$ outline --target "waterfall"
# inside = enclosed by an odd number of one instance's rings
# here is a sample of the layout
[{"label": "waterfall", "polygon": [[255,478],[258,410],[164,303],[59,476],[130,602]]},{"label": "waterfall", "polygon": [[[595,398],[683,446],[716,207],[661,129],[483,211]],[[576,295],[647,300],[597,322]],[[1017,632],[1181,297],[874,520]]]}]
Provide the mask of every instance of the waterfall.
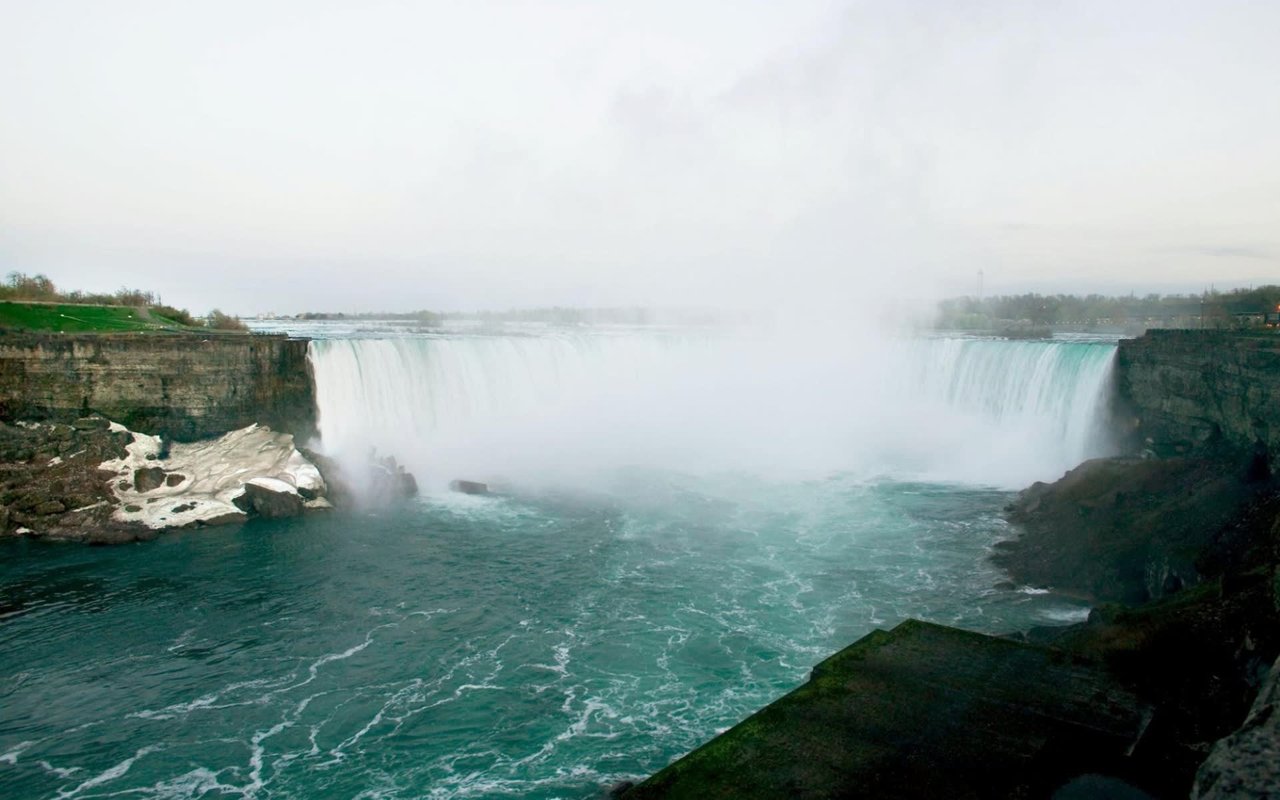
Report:
[{"label": "waterfall", "polygon": [[1085,458],[1108,453],[1108,443],[1101,421],[1115,345],[1077,342],[1024,342],[951,338],[876,341],[790,340],[722,334],[632,332],[503,336],[426,336],[373,339],[317,339],[311,345],[322,445],[332,455],[361,456],[371,449],[397,456],[430,488],[456,478],[583,482],[632,465],[687,470],[739,470],[781,472],[809,478],[844,470],[897,478],[965,482],[1014,487],[1057,476]]}]

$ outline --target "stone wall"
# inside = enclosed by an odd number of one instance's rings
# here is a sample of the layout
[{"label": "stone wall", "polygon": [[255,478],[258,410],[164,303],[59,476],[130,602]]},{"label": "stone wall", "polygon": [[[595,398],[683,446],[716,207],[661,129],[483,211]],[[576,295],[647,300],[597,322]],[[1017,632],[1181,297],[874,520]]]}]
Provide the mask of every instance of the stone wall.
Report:
[{"label": "stone wall", "polygon": [[1121,407],[1120,418],[1128,420],[1135,450],[1149,449],[1163,456],[1200,452],[1221,447],[1242,451],[1261,439],[1274,457],[1280,453],[1280,335],[1191,330],[1152,330],[1140,338],[1120,341],[1117,357],[1117,390]]},{"label": "stone wall", "polygon": [[314,387],[307,358],[307,342],[282,336],[209,334],[52,334],[0,333],[0,421],[39,420],[69,421],[94,413],[123,424],[133,430],[156,434],[182,442],[216,436],[257,422],[295,435],[301,442],[315,433]]}]

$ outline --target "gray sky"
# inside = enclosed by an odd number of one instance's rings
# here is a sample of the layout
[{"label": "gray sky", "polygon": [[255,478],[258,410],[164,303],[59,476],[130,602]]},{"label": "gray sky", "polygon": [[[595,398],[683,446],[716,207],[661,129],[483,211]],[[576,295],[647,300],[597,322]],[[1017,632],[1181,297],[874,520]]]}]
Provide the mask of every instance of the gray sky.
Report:
[{"label": "gray sky", "polygon": [[541,305],[847,303],[849,298],[915,292],[970,293],[982,268],[990,290],[1182,290],[1280,279],[1280,2],[761,2],[540,2],[238,2],[0,0],[0,269],[46,273],[65,289],[153,288],[176,305],[233,310],[472,308]]}]

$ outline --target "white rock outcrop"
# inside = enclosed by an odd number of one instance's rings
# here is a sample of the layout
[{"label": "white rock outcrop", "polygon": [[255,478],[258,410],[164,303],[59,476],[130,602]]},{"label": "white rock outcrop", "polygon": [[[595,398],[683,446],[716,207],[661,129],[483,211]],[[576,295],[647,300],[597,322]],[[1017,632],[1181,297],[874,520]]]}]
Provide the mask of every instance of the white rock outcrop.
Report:
[{"label": "white rock outcrop", "polygon": [[[158,529],[244,521],[252,512],[267,516],[285,516],[273,509],[326,509],[332,507],[323,496],[327,489],[319,470],[296,449],[292,435],[255,425],[226,434],[218,439],[186,444],[172,444],[166,454],[160,437],[133,432],[133,442],[126,446],[128,456],[102,463],[101,468],[116,473],[110,484],[119,505],[112,516],[115,521]],[[123,426],[113,423],[112,430],[124,431]],[[252,494],[245,486],[253,485]]]}]

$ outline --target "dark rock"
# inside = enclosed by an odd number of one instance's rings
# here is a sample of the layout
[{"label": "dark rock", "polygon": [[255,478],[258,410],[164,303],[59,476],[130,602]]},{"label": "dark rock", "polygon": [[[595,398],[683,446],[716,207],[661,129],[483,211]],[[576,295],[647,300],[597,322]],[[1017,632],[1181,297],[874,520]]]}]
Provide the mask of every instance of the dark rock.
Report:
[{"label": "dark rock", "polygon": [[320,470],[327,488],[327,496],[336,506],[366,506],[379,507],[394,504],[416,496],[419,490],[415,478],[392,458],[379,459],[371,455],[364,463],[356,465],[347,464],[305,448],[299,448],[300,452]]},{"label": "dark rock", "polygon": [[44,516],[63,513],[67,507],[61,502],[57,500],[49,500],[35,507],[32,511],[37,515]]},{"label": "dark rock", "polygon": [[[125,454],[118,436],[96,423],[76,426],[0,425],[0,521],[0,532],[21,526],[32,529],[30,536],[60,540],[88,541],[100,530],[109,532],[97,537],[98,542],[129,538],[123,531],[129,528],[110,519],[116,505],[110,488],[115,474],[98,469],[102,462]],[[48,457],[30,458],[37,453]]]},{"label": "dark rock", "polygon": [[489,489],[486,483],[464,480],[452,480],[449,485],[450,490],[456,492],[473,495],[484,495],[489,493]]},{"label": "dark rock", "polygon": [[1239,730],[1217,742],[1197,774],[1193,795],[1194,800],[1217,800],[1221,798],[1269,798],[1280,794],[1280,661],[1276,661],[1244,724]]},{"label": "dark rock", "polygon": [[84,537],[84,541],[91,545],[118,545],[141,541],[152,541],[159,535],[158,531],[140,526],[132,527],[127,527],[116,525],[104,525],[96,527]]},{"label": "dark rock", "polygon": [[1255,483],[1269,481],[1272,477],[1268,448],[1265,442],[1258,440],[1255,444],[1246,471],[1245,481]]},{"label": "dark rock", "polygon": [[1136,765],[1127,755],[1143,733],[1151,709],[1101,666],[1048,649],[909,620],[889,632],[876,631],[819,664],[807,683],[623,794],[627,800],[651,798],[913,798],[1044,797],[1081,773],[1101,773],[1132,781]]},{"label": "dark rock", "polygon": [[1090,774],[1077,777],[1060,788],[1051,795],[1051,800],[1153,800],[1153,796],[1124,781],[1104,775]]},{"label": "dark rock", "polygon": [[1145,440],[1157,455],[1201,454],[1223,449],[1245,454],[1259,440],[1272,452],[1280,452],[1280,336],[1246,334],[1206,330],[1151,330],[1140,338],[1120,341],[1116,358],[1117,418],[1125,424],[1132,449]]},{"label": "dark rock", "polygon": [[[294,492],[278,492],[253,483],[248,483],[244,485],[245,492],[241,497],[246,499],[252,514],[269,519],[293,517],[301,514],[304,508],[302,498]],[[236,502],[237,507],[243,508],[240,502]]]},{"label": "dark rock", "polygon": [[607,791],[606,796],[612,800],[616,800],[624,795],[628,790],[632,789],[635,785],[634,781],[624,780],[613,784]]},{"label": "dark rock", "polygon": [[1177,591],[1203,580],[1203,574],[1197,567],[1197,557],[1221,527],[1257,496],[1262,486],[1247,484],[1228,463],[1192,458],[1148,459],[1118,458],[1087,461],[1053,484],[1036,484],[1021,493],[1008,517],[1021,536],[993,548],[992,561],[1010,572],[1015,580],[1097,600],[1139,603]]},{"label": "dark rock", "polygon": [[82,417],[75,420],[72,425],[76,430],[83,431],[104,431],[108,430],[110,424],[108,420],[102,417],[93,416],[95,417]]},{"label": "dark rock", "polygon": [[51,501],[52,499],[45,491],[38,489],[21,495],[14,500],[11,504],[12,509],[16,511],[32,511],[42,505]]},{"label": "dark rock", "polygon": [[124,506],[124,509],[126,512],[135,513],[142,511],[144,507],[134,504],[129,504]]},{"label": "dark rock", "polygon": [[202,524],[206,526],[219,526],[243,523],[247,520],[247,516],[243,513],[231,512],[204,520]]},{"label": "dark rock", "polygon": [[165,481],[165,485],[169,487],[175,487],[177,486],[186,480],[186,476],[180,473],[170,473],[166,475]]},{"label": "dark rock", "polygon": [[136,491],[140,493],[146,493],[161,487],[165,484],[166,474],[162,467],[146,467],[134,470],[133,481]]},{"label": "dark rock", "polygon": [[176,514],[180,514],[193,509],[197,507],[195,503],[182,503],[170,509],[170,513]]}]

